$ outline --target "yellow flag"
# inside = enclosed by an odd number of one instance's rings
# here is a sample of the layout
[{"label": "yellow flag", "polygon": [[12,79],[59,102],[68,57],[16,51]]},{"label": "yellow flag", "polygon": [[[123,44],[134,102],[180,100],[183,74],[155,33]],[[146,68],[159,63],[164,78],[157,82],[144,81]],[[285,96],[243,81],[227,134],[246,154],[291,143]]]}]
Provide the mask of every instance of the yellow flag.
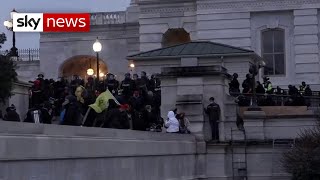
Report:
[{"label": "yellow flag", "polygon": [[115,100],[115,101],[119,106],[120,104],[116,99],[111,93],[109,90],[106,90],[106,91],[100,94],[97,98],[94,104],[89,105],[89,107],[90,107],[95,110],[96,113],[100,113],[106,109],[108,108],[109,104],[109,99],[111,99]]}]

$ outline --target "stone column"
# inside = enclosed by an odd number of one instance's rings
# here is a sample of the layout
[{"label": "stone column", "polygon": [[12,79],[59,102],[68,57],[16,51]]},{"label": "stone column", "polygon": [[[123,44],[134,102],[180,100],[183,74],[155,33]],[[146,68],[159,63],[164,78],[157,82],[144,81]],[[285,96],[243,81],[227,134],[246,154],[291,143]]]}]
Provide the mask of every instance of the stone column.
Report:
[{"label": "stone column", "polygon": [[[209,123],[205,123],[205,115],[204,108],[208,103],[208,101],[211,96],[215,97],[221,108],[221,121],[224,121],[224,103],[226,94],[225,89],[225,80],[228,75],[225,68],[218,66],[192,66],[198,64],[188,60],[189,61],[184,62],[184,67],[170,67],[162,68],[161,78],[162,80],[162,104],[161,108],[162,114],[164,118],[168,111],[176,107],[178,108],[178,112],[184,112],[189,120],[190,122],[190,130],[196,137],[197,142],[196,167],[196,178],[206,178],[207,160],[207,151],[206,140],[211,140],[211,130],[207,131]],[[223,123],[220,123],[220,140],[224,141],[224,128]]]}]

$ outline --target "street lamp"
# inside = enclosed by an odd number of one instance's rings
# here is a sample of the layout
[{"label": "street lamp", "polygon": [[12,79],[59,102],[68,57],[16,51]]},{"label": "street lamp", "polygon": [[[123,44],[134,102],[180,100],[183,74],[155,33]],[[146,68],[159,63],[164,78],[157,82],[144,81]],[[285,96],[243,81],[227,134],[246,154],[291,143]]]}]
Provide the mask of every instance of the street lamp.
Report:
[{"label": "street lamp", "polygon": [[94,71],[91,66],[91,57],[90,59],[90,66],[88,70],[87,68],[87,75],[92,76],[94,73]]},{"label": "street lamp", "polygon": [[249,108],[248,107],[248,111],[261,111],[261,108],[258,106],[257,101],[256,87],[256,83],[255,76],[258,75],[259,71],[259,69],[263,68],[266,65],[264,61],[258,61],[260,62],[255,61],[255,63],[250,65],[249,72],[252,76],[252,89],[253,93],[251,101],[251,104]]},{"label": "street lamp", "polygon": [[99,73],[100,75],[99,70],[99,52],[101,52],[102,48],[102,46],[100,42],[99,41],[98,37],[97,36],[95,43],[94,41],[93,48],[94,52],[96,52],[97,62],[97,74],[96,72],[97,76],[97,82],[99,82]]},{"label": "street lamp", "polygon": [[4,21],[4,25],[8,30],[13,32],[13,36],[12,39],[13,43],[13,47],[11,49],[9,54],[11,58],[12,57],[18,58],[18,49],[16,48],[15,41],[16,41],[15,38],[15,32],[13,30],[13,15],[17,13],[17,12],[14,8],[10,13],[10,15],[11,19],[9,20]]}]

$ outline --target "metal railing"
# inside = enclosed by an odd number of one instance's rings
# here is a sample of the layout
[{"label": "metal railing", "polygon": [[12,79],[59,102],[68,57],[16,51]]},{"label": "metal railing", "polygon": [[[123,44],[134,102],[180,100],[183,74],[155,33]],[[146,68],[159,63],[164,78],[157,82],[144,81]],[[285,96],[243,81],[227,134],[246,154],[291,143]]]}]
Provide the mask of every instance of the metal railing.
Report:
[{"label": "metal railing", "polygon": [[[304,96],[299,94],[295,95],[291,95],[265,94],[257,94],[257,102],[258,106],[300,106],[317,107],[317,109],[320,105],[320,99],[319,92],[315,91],[313,96]],[[250,94],[239,93],[235,94],[231,94],[237,97],[237,102],[239,106],[249,106],[252,104],[253,94]]]},{"label": "metal railing", "polygon": [[[34,49],[28,48],[30,49],[18,49],[18,53],[19,57],[17,61],[38,61],[40,60],[39,53],[39,49]],[[6,51],[0,51],[0,54],[5,55],[7,55],[9,52],[9,50],[4,50]]]},{"label": "metal railing", "polygon": [[91,25],[99,25],[116,24],[122,24],[126,22],[126,12],[124,11],[119,11],[117,12],[105,12],[91,13],[90,21]]}]

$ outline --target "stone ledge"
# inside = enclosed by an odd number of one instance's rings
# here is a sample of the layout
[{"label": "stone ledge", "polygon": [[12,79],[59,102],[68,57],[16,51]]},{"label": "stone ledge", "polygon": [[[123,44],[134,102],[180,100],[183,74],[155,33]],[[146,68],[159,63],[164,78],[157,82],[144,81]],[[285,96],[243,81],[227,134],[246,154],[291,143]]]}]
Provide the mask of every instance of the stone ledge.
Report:
[{"label": "stone ledge", "polygon": [[39,136],[22,135],[20,136],[2,135],[0,138],[0,160],[23,160],[62,159],[70,159],[93,158],[117,157],[148,156],[157,156],[188,155],[192,155],[196,153],[196,143],[189,141],[155,141],[151,139],[149,140],[127,140],[115,139],[72,137],[61,137]]},{"label": "stone ledge", "polygon": [[115,129],[97,128],[84,127],[72,126],[52,125],[15,122],[0,121],[0,135],[17,135],[41,136],[64,137],[76,137],[97,138],[108,139],[131,140],[142,140],[165,141],[184,141],[195,142],[195,137],[192,135],[173,134],[152,132],[148,132],[128,130]]}]

